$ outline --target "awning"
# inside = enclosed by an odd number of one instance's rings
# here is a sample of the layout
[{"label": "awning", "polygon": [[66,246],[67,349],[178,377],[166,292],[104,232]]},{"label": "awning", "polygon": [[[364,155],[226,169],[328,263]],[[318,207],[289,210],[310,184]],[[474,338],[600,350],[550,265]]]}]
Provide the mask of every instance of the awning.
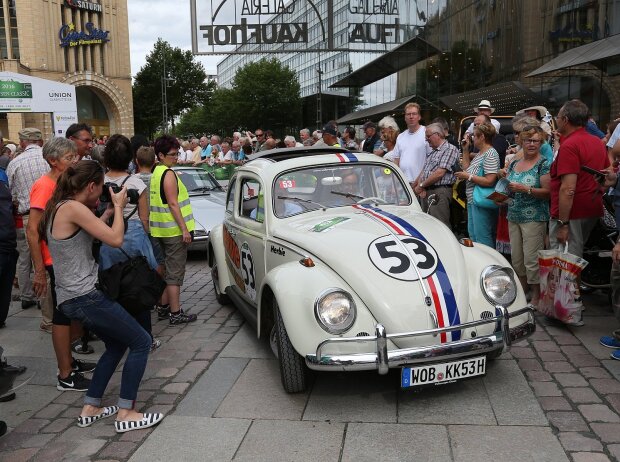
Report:
[{"label": "awning", "polygon": [[526,76],[531,77],[567,68],[573,66],[589,63],[597,64],[596,62],[620,55],[620,33],[579,47],[568,50]]},{"label": "awning", "polygon": [[416,97],[414,94],[406,97],[385,103],[380,104],[363,110],[353,112],[346,115],[337,120],[337,124],[345,124],[362,123],[372,119],[378,119],[383,116],[404,111],[403,110],[405,105]]},{"label": "awning", "polygon": [[331,87],[363,87],[395,73],[402,69],[409,67],[433,55],[440,53],[440,50],[431,45],[426,41],[419,37],[415,37],[367,64],[331,85]]},{"label": "awning", "polygon": [[540,97],[520,82],[514,81],[501,83],[462,93],[440,98],[441,102],[451,109],[461,114],[465,115],[474,114],[474,108],[484,99],[490,101],[492,107],[495,109],[494,114],[513,115],[519,110],[530,106],[539,105],[541,101]]}]

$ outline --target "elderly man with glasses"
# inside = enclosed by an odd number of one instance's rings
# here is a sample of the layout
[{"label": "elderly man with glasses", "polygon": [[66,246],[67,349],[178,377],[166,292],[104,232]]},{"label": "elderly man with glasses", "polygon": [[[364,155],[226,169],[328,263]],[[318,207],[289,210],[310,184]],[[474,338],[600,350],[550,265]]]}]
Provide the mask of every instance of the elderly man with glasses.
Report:
[{"label": "elderly man with glasses", "polygon": [[[422,171],[414,183],[414,191],[421,200],[423,210],[450,227],[450,203],[452,196],[452,187],[455,181],[454,169],[458,162],[459,154],[457,148],[445,140],[445,133],[441,124],[433,123],[425,127],[425,136],[429,147]],[[429,207],[429,196],[434,196],[433,206]]]},{"label": "elderly man with glasses", "polygon": [[88,125],[84,123],[77,123],[69,126],[66,132],[66,137],[75,143],[77,148],[77,153],[80,160],[84,158],[90,158],[90,153],[94,144],[92,132],[92,128]]}]

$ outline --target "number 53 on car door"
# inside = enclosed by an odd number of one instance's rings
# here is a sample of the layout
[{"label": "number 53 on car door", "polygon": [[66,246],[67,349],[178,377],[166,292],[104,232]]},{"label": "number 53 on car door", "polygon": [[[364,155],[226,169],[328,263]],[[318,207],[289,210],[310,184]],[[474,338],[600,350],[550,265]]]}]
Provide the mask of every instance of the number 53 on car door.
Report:
[{"label": "number 53 on car door", "polygon": [[[397,242],[395,236],[387,235],[374,240],[369,246],[368,251],[369,258],[378,270],[393,278],[405,281],[414,281],[418,279],[418,275],[412,265],[411,255],[417,264],[417,268],[420,275],[423,279],[430,277],[436,270],[438,260],[437,251],[427,243],[411,236],[398,236],[402,245]],[[406,247],[409,253],[404,252],[403,245]]]}]

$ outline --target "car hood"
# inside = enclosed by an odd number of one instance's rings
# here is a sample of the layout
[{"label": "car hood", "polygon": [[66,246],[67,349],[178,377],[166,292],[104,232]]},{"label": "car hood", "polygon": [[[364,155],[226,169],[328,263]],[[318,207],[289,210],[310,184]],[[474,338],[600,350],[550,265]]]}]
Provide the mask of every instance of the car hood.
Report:
[{"label": "car hood", "polygon": [[[305,214],[283,220],[273,232],[274,236],[297,245],[329,266],[355,291],[376,319],[386,327],[388,333],[404,332],[458,324],[468,321],[470,316],[466,267],[460,245],[450,230],[440,222],[426,214],[408,207],[390,206],[348,206]],[[425,290],[430,300],[429,306],[417,273],[413,269],[408,253],[416,259]],[[460,332],[436,336],[437,342],[460,338]],[[409,252],[396,242],[396,238],[390,231],[397,235]],[[398,343],[406,347],[411,341]]]},{"label": "car hood", "polygon": [[223,222],[224,218],[225,204],[226,196],[224,192],[212,192],[208,194],[200,194],[190,195],[190,201],[197,229],[204,229],[205,231],[209,231],[215,226]]}]

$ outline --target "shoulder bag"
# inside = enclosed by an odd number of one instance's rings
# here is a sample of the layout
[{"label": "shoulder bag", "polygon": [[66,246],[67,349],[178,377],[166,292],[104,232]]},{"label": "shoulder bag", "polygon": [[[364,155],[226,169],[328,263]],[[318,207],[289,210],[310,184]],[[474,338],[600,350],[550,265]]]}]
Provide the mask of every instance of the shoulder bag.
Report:
[{"label": "shoulder bag", "polygon": [[[497,210],[499,206],[495,204],[495,202],[487,198],[495,191],[495,186],[485,187],[476,184],[474,188],[473,195],[473,202],[476,206],[487,209],[493,210]],[[481,162],[479,171],[478,176],[484,176],[484,163],[487,154],[485,154]]]}]

